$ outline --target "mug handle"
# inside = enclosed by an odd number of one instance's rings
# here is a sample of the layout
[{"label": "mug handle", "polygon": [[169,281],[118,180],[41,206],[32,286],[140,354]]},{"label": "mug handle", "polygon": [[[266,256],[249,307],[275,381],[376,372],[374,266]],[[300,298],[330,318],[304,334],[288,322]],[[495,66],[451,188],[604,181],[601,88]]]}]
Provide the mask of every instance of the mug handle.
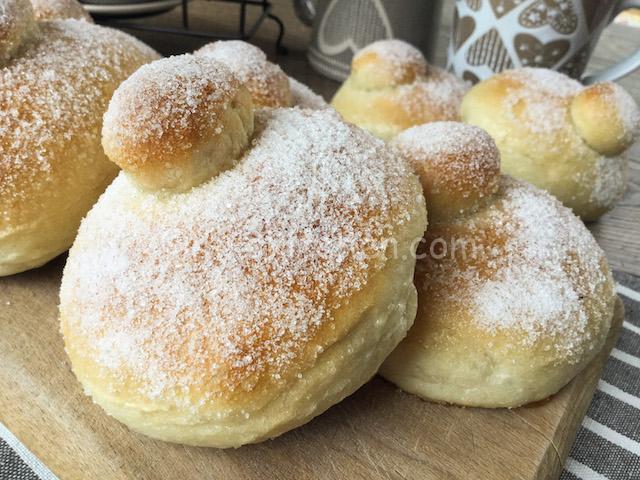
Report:
[{"label": "mug handle", "polygon": [[[616,80],[629,74],[640,67],[640,47],[635,52],[625,59],[610,67],[601,72],[596,73],[582,78],[582,84],[589,85],[596,83],[609,80]],[[632,8],[640,8],[640,0],[623,0],[614,12],[611,18],[614,19],[621,11]]]}]

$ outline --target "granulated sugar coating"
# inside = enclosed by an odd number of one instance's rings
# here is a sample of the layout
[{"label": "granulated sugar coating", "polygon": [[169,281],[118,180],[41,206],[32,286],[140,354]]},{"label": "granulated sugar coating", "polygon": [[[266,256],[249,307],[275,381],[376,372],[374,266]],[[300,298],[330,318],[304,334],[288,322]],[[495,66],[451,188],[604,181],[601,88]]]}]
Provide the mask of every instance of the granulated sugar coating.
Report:
[{"label": "granulated sugar coating", "polygon": [[291,100],[291,95],[288,78],[278,65],[268,61],[266,55],[260,48],[243,41],[236,40],[234,41],[217,41],[206,45],[198,50],[193,54],[220,62],[227,66],[251,92],[255,103],[260,106],[290,106]]},{"label": "granulated sugar coating", "polygon": [[437,67],[428,65],[424,57],[420,51],[408,43],[398,40],[383,40],[372,43],[357,53],[353,61],[353,68],[357,70],[359,66],[358,62],[374,55],[380,59],[375,70],[391,71],[394,77],[398,106],[408,118],[419,119],[425,117],[425,112],[431,112],[435,119],[456,119],[459,115],[459,106],[467,89],[466,84],[451,74]]},{"label": "granulated sugar coating", "polygon": [[121,32],[97,27],[84,21],[66,20],[42,23],[35,37],[19,54],[0,69],[0,173],[0,218],[10,221],[14,206],[25,200],[24,194],[37,189],[37,185],[51,182],[54,175],[64,177],[59,164],[64,158],[64,147],[71,142],[94,144],[99,139],[101,118],[98,112],[106,110],[105,88],[113,90],[125,76],[126,69],[131,69],[135,59],[152,58],[156,56],[151,49]]},{"label": "granulated sugar coating", "polygon": [[594,302],[602,297],[600,291],[608,280],[604,264],[604,254],[582,222],[550,195],[526,183],[504,177],[496,203],[471,217],[459,220],[461,231],[454,225],[453,230],[461,234],[457,241],[477,242],[477,258],[466,263],[465,269],[452,260],[433,261],[428,258],[417,268],[425,278],[426,286],[436,293],[440,285],[446,286],[437,295],[446,295],[452,302],[462,302],[477,326],[492,334],[504,334],[512,336],[515,348],[530,347],[550,340],[558,356],[570,360],[579,359],[589,345],[592,326],[587,328]]},{"label": "granulated sugar coating", "polygon": [[124,173],[118,177],[84,221],[66,267],[61,293],[61,315],[68,323],[68,330],[93,341],[86,354],[122,381],[132,378],[143,396],[179,403],[190,389],[203,388],[205,397],[227,397],[237,392],[250,391],[261,381],[280,382],[302,374],[301,356],[314,359],[324,348],[313,340],[321,329],[325,335],[335,327],[331,313],[362,288],[384,264],[390,241],[423,201],[417,181],[406,181],[411,174],[382,142],[345,123],[331,110],[273,109],[257,113],[257,132],[249,150],[234,168],[183,194],[151,194],[138,190]]},{"label": "granulated sugar coating", "polygon": [[433,122],[429,124],[410,128],[399,134],[395,141],[401,144],[410,152],[418,152],[444,167],[453,162],[452,157],[465,156],[469,160],[465,162],[465,167],[472,171],[476,170],[485,165],[490,164],[494,167],[499,167],[499,154],[494,141],[485,131],[478,127],[457,122],[443,121],[445,122]]},{"label": "granulated sugar coating", "polygon": [[[508,88],[505,103],[511,120],[521,125],[530,132],[540,136],[541,142],[549,143],[548,138],[566,138],[568,131],[576,128],[571,117],[571,102],[584,88],[580,83],[560,73],[545,69],[525,68],[505,73],[508,77],[516,82],[512,88]],[[622,157],[598,155],[593,166],[594,174],[587,178],[581,170],[572,175],[576,183],[589,183],[593,185],[590,191],[589,201],[598,206],[609,206],[622,196],[626,182],[627,161]],[[640,114],[633,98],[621,87],[610,82],[606,82],[589,87],[594,92],[601,96],[607,104],[615,105],[615,109],[623,126],[620,141],[627,140],[631,141],[640,127]],[[564,147],[562,141],[550,142],[549,149]],[[575,149],[581,148],[585,141],[576,135],[577,142]]]},{"label": "granulated sugar coating", "polygon": [[429,223],[437,223],[443,220],[450,221],[452,217],[476,210],[497,190],[500,180],[500,156],[495,142],[485,131],[477,127],[457,122],[432,122],[405,130],[392,140],[392,144],[398,148],[403,156],[411,165],[420,178],[429,210]]},{"label": "granulated sugar coating", "polygon": [[621,185],[626,185],[628,173],[628,163],[624,154],[616,157],[610,157],[600,156],[596,161],[596,173],[594,186],[589,199],[597,205],[611,205],[622,197],[624,193],[624,189],[620,188]]},{"label": "granulated sugar coating", "polygon": [[632,138],[640,134],[640,109],[631,95],[622,87],[614,83],[607,83],[612,87],[606,90],[610,92],[609,101],[615,104],[625,131]]},{"label": "granulated sugar coating", "polygon": [[224,64],[190,55],[162,59],[143,66],[121,84],[111,100],[107,111],[104,116],[103,141],[106,153],[123,168],[138,168],[147,163],[162,163],[163,159],[153,155],[161,149],[165,155],[177,154],[190,149],[209,135],[219,132],[222,114],[226,106],[237,93],[240,86],[239,80]]}]

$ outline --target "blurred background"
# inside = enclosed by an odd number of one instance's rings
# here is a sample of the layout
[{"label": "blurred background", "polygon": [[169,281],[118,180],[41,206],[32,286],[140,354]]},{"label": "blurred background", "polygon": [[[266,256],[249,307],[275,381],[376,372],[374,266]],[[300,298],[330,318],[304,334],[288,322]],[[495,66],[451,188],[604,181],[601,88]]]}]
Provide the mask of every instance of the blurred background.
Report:
[{"label": "blurred background", "polygon": [[[96,21],[126,30],[150,45],[164,55],[178,54],[192,51],[213,40],[212,38],[172,34],[164,32],[140,31],[124,27],[123,24],[136,26],[166,29],[182,28],[183,17],[182,0],[84,0],[85,6],[93,15]],[[312,27],[299,18],[309,14],[304,9],[310,3],[312,10],[314,2],[287,0],[270,0],[271,12],[285,27],[282,43],[288,53],[284,53],[275,46],[281,30],[277,20],[265,18],[248,41],[261,47],[273,62],[279,63],[288,74],[308,84],[319,93],[327,97],[331,96],[337,87],[337,82],[317,73],[310,65],[306,53],[312,40]],[[242,6],[240,1],[193,0],[188,2],[188,25],[190,31],[219,35],[238,35]],[[640,10],[628,10],[616,19],[616,36],[606,29],[590,63],[600,68],[628,55],[639,46],[634,42],[620,42],[615,40],[622,35],[640,41]],[[454,0],[415,0],[414,4],[437,3],[422,30],[434,39],[430,42],[433,52],[424,52],[438,65],[445,66],[447,46],[453,18]],[[261,6],[248,4],[246,8],[245,31],[249,30],[264,12]],[[619,82],[633,91],[633,77],[628,77]]]}]

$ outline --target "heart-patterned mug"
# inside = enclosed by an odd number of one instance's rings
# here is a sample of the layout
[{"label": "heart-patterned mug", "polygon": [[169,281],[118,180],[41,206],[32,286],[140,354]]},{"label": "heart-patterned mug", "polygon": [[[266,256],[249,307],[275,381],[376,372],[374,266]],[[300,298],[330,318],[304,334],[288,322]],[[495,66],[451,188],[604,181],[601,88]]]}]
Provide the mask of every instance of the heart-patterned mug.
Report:
[{"label": "heart-patterned mug", "polygon": [[448,67],[460,77],[473,83],[487,78],[500,71],[518,67],[543,67],[561,71],[587,84],[605,80],[614,80],[630,73],[640,66],[640,48],[629,57],[604,71],[588,77],[581,77],[602,31],[621,10],[640,6],[640,0],[456,0],[456,5],[453,30],[448,52]]},{"label": "heart-patterned mug", "polygon": [[310,64],[320,73],[336,80],[343,80],[348,76],[353,55],[367,45],[377,40],[392,38],[402,39],[418,47],[429,60],[433,60],[442,9],[442,0],[293,0],[298,14],[307,23],[313,23],[313,35],[307,54]]}]

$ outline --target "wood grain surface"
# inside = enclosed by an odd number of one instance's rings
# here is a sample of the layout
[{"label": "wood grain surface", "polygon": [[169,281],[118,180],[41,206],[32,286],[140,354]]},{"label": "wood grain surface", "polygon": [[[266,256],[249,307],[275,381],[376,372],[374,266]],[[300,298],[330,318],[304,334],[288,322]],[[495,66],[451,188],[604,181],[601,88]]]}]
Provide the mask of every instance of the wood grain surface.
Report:
[{"label": "wood grain surface", "polygon": [[[604,351],[586,370],[551,400],[514,410],[467,409],[424,402],[399,390],[377,377],[350,397],[305,426],[262,444],[224,451],[173,445],[155,441],[134,433],[106,415],[85,396],[71,373],[58,330],[57,311],[59,282],[65,258],[61,257],[40,269],[0,280],[0,420],[62,479],[117,479],[276,478],[281,479],[324,478],[375,479],[390,478],[523,480],[557,478],[594,391],[602,366],[615,340],[622,317],[621,308],[617,312],[617,322]],[[640,275],[640,147],[631,151],[630,186],[620,206],[590,226],[614,268]],[[275,10],[287,24],[285,43],[291,51],[287,56],[271,56],[288,72],[330,99],[338,84],[311,71],[303,54],[310,34],[293,16],[290,0],[274,0]],[[606,30],[593,58],[592,69],[598,69],[631,51],[640,35],[629,27],[613,26]],[[208,3],[194,2],[195,27],[219,30],[228,24],[234,11],[230,5],[210,9]],[[204,41],[141,33],[140,37],[165,54],[194,50]],[[265,24],[255,41],[273,55],[274,26]],[[640,74],[634,74],[620,82],[640,100]],[[448,1],[444,14],[445,24],[440,36],[441,62],[452,5]],[[159,22],[176,22],[177,11],[161,17]]]}]

